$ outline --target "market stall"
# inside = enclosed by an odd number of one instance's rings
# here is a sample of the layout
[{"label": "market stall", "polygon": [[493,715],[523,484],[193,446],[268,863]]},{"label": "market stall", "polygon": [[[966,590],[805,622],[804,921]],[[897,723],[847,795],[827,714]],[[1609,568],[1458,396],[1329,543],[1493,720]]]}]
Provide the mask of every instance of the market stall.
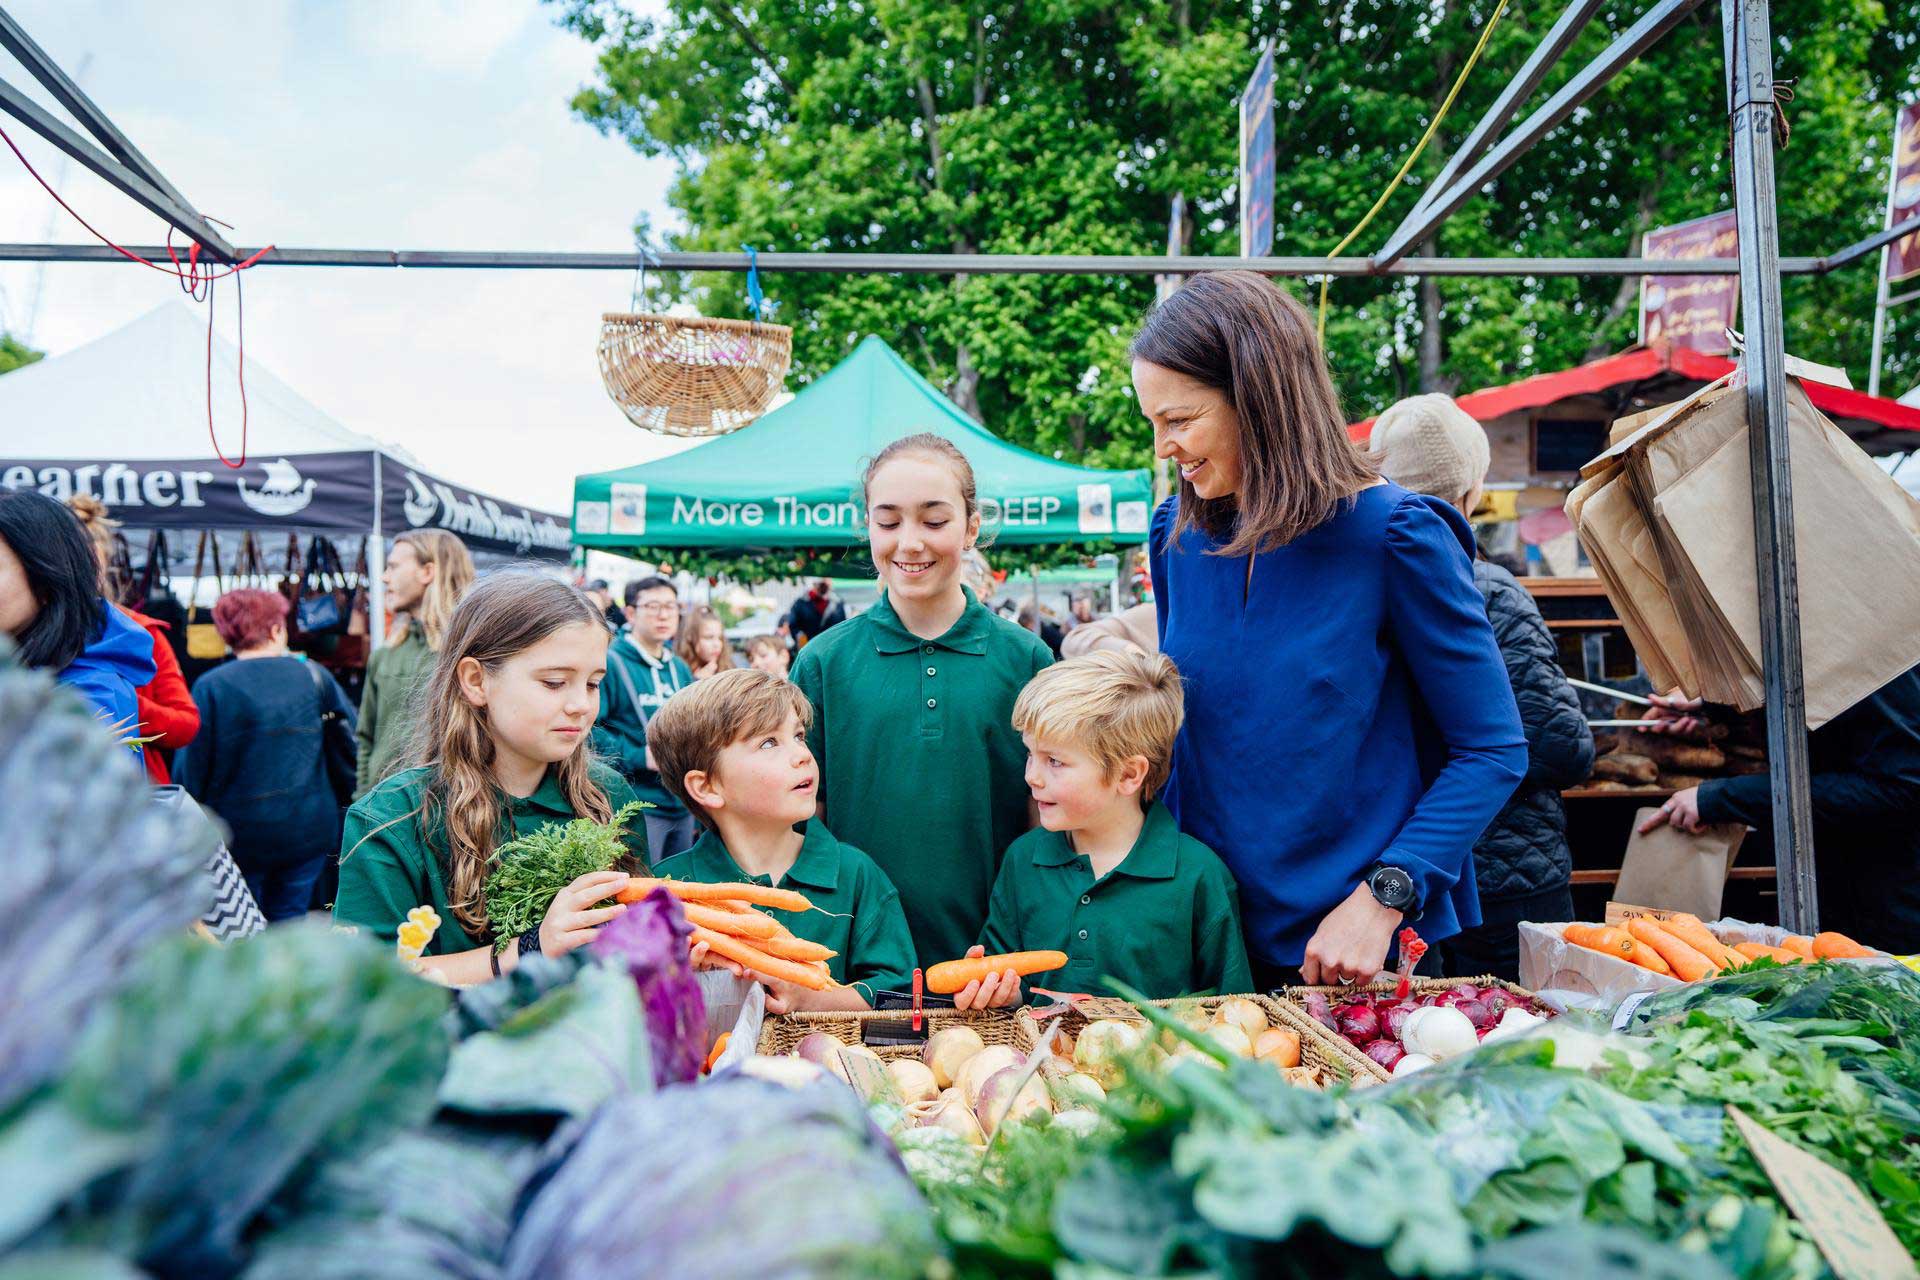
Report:
[{"label": "market stall", "polygon": [[1075,544],[1094,550],[1146,541],[1152,488],[1147,470],[1103,471],[1055,461],[1007,444],[958,408],[877,336],[867,336],[848,358],[800,390],[792,400],[737,431],[658,461],[622,470],[581,476],[575,483],[573,534],[576,544],[676,562],[695,552],[715,556],[783,553],[799,563],[815,555],[826,561],[847,556],[865,536],[858,484],[863,463],[893,440],[921,432],[937,433],[957,444],[974,468],[983,516],[982,544],[988,548]]},{"label": "market stall", "polygon": [[[0,485],[35,488],[59,501],[77,493],[99,497],[129,533],[166,532],[173,573],[184,573],[194,562],[195,535],[206,530],[228,534],[228,565],[239,548],[231,535],[248,534],[277,548],[289,535],[330,537],[347,543],[349,563],[362,539],[374,595],[386,537],[414,528],[453,531],[483,556],[563,561],[571,554],[567,530],[559,518],[458,486],[421,468],[408,455],[340,425],[252,359],[245,364],[245,436],[243,441],[240,353],[216,332],[210,340],[205,323],[181,303],[169,303],[90,344],[17,370],[0,381],[0,421],[9,425],[0,447]],[[209,417],[219,431],[210,439]]]}]

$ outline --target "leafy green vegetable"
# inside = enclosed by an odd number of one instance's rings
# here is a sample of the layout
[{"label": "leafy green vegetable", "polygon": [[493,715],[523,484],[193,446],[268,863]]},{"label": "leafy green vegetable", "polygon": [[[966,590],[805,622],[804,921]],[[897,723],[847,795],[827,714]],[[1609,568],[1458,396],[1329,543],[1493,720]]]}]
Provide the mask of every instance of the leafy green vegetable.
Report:
[{"label": "leafy green vegetable", "polygon": [[483,891],[489,920],[496,937],[496,949],[502,950],[521,934],[539,926],[558,892],[580,876],[612,868],[628,851],[623,839],[627,824],[649,806],[635,801],[616,811],[605,825],[586,818],[550,824],[498,847]]},{"label": "leafy green vegetable", "polygon": [[0,998],[0,1117],[60,1070],[91,1009],[139,970],[135,958],[146,946],[186,931],[207,906],[213,888],[206,868],[218,838],[198,814],[158,805],[136,759],[116,743],[78,696],[44,673],[22,670],[7,659],[0,661],[0,810],[7,824],[6,874],[0,880]]},{"label": "leafy green vegetable", "polygon": [[551,1113],[582,1118],[614,1094],[651,1091],[653,1066],[639,995],[623,969],[601,964],[583,966],[572,982],[545,992],[535,1001],[505,1017],[497,1027],[472,1034],[455,1046],[438,1094],[443,1107],[480,1114]]},{"label": "leafy green vegetable", "polygon": [[349,1156],[427,1117],[446,1057],[445,992],[411,974],[393,959],[390,945],[301,921],[222,948],[185,936],[143,954],[135,981],[98,1010],[83,1034],[65,1076],[0,1134],[0,1163],[9,1193],[0,1199],[0,1248],[47,1222],[36,1241],[85,1243],[110,1249],[164,1276],[228,1275],[239,1267],[242,1235],[265,1205],[329,1158]]}]

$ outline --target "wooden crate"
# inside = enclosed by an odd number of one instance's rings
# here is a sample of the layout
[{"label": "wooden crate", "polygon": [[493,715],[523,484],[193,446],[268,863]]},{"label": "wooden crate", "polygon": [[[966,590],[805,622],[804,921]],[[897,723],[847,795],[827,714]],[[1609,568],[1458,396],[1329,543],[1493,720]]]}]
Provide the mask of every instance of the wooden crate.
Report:
[{"label": "wooden crate", "polygon": [[[1336,1040],[1358,1058],[1362,1069],[1379,1081],[1389,1079],[1390,1073],[1337,1033],[1329,1030],[1306,1013],[1302,999],[1308,994],[1323,994],[1333,1003],[1360,994],[1384,994],[1394,991],[1398,984],[1396,979],[1347,986],[1333,985],[1296,985],[1285,988],[1280,998],[1323,1035]],[[1534,993],[1514,983],[1486,975],[1475,977],[1435,978],[1415,977],[1411,986],[1414,995],[1470,984],[1478,988],[1498,988],[1530,1002],[1537,1002]]]},{"label": "wooden crate", "polygon": [[[764,1023],[756,1052],[763,1055],[784,1055],[792,1052],[806,1034],[825,1032],[848,1045],[862,1044],[864,1029],[867,1023],[910,1021],[912,1012],[901,1009],[875,1012],[801,1012],[770,1018]],[[987,1045],[1002,1044],[1017,1047],[1021,1044],[1013,1010],[978,1010],[927,1009],[922,1012],[929,1033],[951,1026],[970,1026]],[[884,1061],[921,1057],[921,1046],[914,1044],[868,1046]]]},{"label": "wooden crate", "polygon": [[[1245,997],[1253,1000],[1266,1014],[1271,1025],[1294,1031],[1300,1038],[1302,1067],[1311,1069],[1326,1082],[1371,1083],[1376,1078],[1371,1061],[1342,1038],[1327,1030],[1297,1007],[1268,996],[1256,994]],[[1067,1034],[1076,1038],[1091,1021],[1108,1018],[1144,1024],[1145,1018],[1124,999],[1096,999],[1076,1002],[1070,1010],[1041,1022],[1030,1008],[1020,1010],[1016,1018],[1022,1051],[1031,1053],[1054,1028],[1064,1028]],[[1229,996],[1179,998],[1151,1001],[1157,1007],[1177,1011],[1196,1005],[1211,1016]]]}]

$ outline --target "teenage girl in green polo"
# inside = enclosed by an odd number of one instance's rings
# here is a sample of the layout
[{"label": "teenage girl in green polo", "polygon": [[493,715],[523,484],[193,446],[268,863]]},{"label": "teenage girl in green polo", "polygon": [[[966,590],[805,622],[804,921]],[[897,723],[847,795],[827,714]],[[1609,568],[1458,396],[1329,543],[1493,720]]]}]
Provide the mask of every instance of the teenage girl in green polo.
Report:
[{"label": "teenage girl in green polo", "polygon": [[566,583],[529,573],[498,573],[476,584],[456,608],[425,692],[412,755],[420,764],[390,776],[351,808],[345,822],[335,919],[390,941],[412,907],[430,904],[442,921],[423,953],[422,967],[456,985],[479,983],[510,970],[530,951],[559,955],[590,941],[599,926],[626,909],[619,904],[595,908],[645,869],[643,832],[629,835],[624,869],[582,875],[560,891],[541,924],[498,950],[481,891],[496,846],[549,824],[583,817],[603,822],[635,797],[616,771],[591,761],[587,742],[598,709],[609,635],[603,616],[588,597]]},{"label": "teenage girl in green polo", "polygon": [[871,609],[822,633],[802,650],[791,675],[815,712],[807,740],[822,770],[823,818],[837,839],[862,849],[884,870],[899,892],[921,965],[962,957],[979,936],[1002,853],[1031,823],[1024,746],[1010,724],[1014,701],[1032,675],[1049,664],[1052,655],[1038,636],[995,615],[962,585],[963,553],[977,541],[981,521],[972,469],[957,447],[938,435],[920,434],[891,443],[870,464],[863,480],[870,550],[884,593]]}]

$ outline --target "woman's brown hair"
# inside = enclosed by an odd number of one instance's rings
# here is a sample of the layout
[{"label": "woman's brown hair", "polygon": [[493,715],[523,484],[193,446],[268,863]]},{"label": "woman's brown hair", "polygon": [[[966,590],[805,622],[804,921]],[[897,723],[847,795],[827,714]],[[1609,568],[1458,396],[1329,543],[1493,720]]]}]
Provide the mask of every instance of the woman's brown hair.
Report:
[{"label": "woman's brown hair", "polygon": [[707,605],[697,605],[688,611],[675,647],[678,654],[690,669],[696,670],[703,664],[697,653],[700,635],[709,622],[721,627],[721,652],[716,663],[716,670],[732,669],[736,666],[731,647],[726,638],[724,621],[714,609]]},{"label": "woman's brown hair", "polygon": [[114,567],[116,551],[116,535],[121,523],[111,517],[107,505],[99,499],[87,494],[76,494],[69,497],[65,504],[80,524],[92,545],[98,565],[98,584],[101,595],[111,602],[122,598],[126,584],[120,581]]},{"label": "woman's brown hair", "polygon": [[1350,438],[1310,312],[1257,272],[1236,271],[1198,275],[1149,311],[1129,350],[1130,358],[1170,369],[1223,393],[1240,423],[1242,478],[1238,494],[1213,499],[1200,499],[1186,480],[1180,480],[1176,535],[1196,526],[1221,545],[1215,554],[1241,556],[1265,552],[1286,544],[1332,517],[1338,505],[1377,480],[1377,471]]},{"label": "woman's brown hair", "polygon": [[[482,889],[506,816],[494,775],[495,746],[486,708],[470,704],[458,685],[458,668],[469,657],[490,672],[562,628],[581,623],[606,631],[604,615],[583,592],[567,583],[532,572],[498,572],[472,586],[455,609],[429,679],[417,704],[409,764],[431,767],[421,809],[400,821],[418,818],[425,833],[445,833],[441,840],[429,839],[441,861],[450,909],[468,934],[483,938],[490,932]],[[574,815],[605,823],[613,812],[606,794],[590,777],[588,747],[585,742],[552,769]]]},{"label": "woman's brown hair", "polygon": [[866,466],[861,479],[862,503],[866,505],[873,478],[886,463],[902,456],[917,455],[944,463],[952,472],[963,499],[964,515],[968,520],[979,514],[976,478],[971,464],[964,454],[952,441],[935,433],[923,432],[892,441],[878,452]]}]

